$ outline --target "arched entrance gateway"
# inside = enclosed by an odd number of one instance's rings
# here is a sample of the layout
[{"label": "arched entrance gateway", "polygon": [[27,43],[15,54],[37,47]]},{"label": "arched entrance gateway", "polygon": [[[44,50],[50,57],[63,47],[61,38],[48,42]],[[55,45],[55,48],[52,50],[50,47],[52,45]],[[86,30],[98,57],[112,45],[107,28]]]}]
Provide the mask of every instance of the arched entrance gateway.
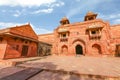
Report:
[{"label": "arched entrance gateway", "polygon": [[83,55],[83,49],[81,45],[76,45],[75,50],[76,48],[76,54],[79,55]]}]

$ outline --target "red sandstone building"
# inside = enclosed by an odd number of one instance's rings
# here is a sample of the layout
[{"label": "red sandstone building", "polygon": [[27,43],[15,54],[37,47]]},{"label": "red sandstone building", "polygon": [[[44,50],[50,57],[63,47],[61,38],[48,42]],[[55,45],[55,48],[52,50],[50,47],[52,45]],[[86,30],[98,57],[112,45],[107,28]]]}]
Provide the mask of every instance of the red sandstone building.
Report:
[{"label": "red sandstone building", "polygon": [[40,35],[38,36],[40,41],[53,44],[52,45],[52,54],[61,55],[75,55],[79,54],[83,55],[100,56],[112,56],[119,55],[120,53],[120,25],[114,25],[112,26],[108,23],[110,22],[106,22],[101,19],[97,19],[97,14],[96,14],[92,12],[88,12],[85,17],[83,22],[70,23],[68,19],[65,17],[60,21],[60,25],[55,29],[53,33],[49,34]]},{"label": "red sandstone building", "polygon": [[0,30],[0,59],[16,58],[23,57],[37,56],[37,51],[38,37],[33,30],[30,25],[31,24],[26,24],[28,25],[17,26],[5,29]]},{"label": "red sandstone building", "polygon": [[[81,54],[79,55],[102,56],[120,56],[120,25],[114,25],[112,26],[108,23],[110,22],[106,22],[101,19],[96,19],[97,16],[98,15],[91,12],[88,12],[85,17],[83,22],[70,23],[70,21],[65,17],[60,21],[60,25],[55,29],[53,33],[40,35],[36,35],[32,28],[31,28],[30,24],[19,26],[17,26],[1,30],[0,31],[0,59],[16,58],[23,57],[28,57],[40,55],[45,53],[46,54],[50,54],[51,51],[52,54],[59,55],[76,55]],[[51,46],[52,44],[52,49],[50,50]]]}]

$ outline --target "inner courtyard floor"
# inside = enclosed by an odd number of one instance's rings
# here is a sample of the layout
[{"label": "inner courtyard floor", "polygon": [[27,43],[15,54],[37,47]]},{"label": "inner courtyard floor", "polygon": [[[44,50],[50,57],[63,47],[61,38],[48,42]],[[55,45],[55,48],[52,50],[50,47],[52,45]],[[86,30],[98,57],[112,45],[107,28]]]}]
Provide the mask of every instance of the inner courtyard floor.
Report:
[{"label": "inner courtyard floor", "polygon": [[[120,78],[120,58],[118,57],[96,57],[78,56],[47,56],[45,57],[39,57],[33,58],[26,61],[23,61],[27,59],[22,58],[22,60],[20,59],[13,59],[10,61],[22,61],[22,63],[20,62],[18,62],[22,64],[18,64],[14,67],[1,68],[0,71],[0,80],[8,80],[7,78],[14,78],[18,76],[24,77],[20,80],[119,80]],[[24,75],[29,73],[30,75],[28,76],[27,74],[26,76]],[[13,80],[15,79],[11,79]],[[23,75],[25,76],[22,76]],[[28,79],[25,79],[26,78]],[[108,78],[110,79],[107,79]]]}]

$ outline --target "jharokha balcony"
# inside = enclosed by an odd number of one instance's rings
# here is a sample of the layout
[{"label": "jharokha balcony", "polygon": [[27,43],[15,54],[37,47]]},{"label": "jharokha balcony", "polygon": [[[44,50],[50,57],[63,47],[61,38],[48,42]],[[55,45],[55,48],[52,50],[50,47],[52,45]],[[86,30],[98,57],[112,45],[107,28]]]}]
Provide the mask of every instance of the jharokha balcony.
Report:
[{"label": "jharokha balcony", "polygon": [[101,38],[101,34],[94,34],[90,35],[91,40],[92,39],[97,39],[95,38],[100,39]]},{"label": "jharokha balcony", "polygon": [[64,38],[60,38],[60,42],[67,42],[68,41],[68,37],[62,37]]}]

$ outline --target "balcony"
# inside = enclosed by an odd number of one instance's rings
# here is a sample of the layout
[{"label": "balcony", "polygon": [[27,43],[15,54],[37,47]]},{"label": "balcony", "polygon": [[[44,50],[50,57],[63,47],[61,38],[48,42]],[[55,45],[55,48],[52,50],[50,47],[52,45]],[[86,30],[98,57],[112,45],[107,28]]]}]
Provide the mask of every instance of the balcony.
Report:
[{"label": "balcony", "polygon": [[92,39],[100,39],[101,38],[101,34],[91,34],[90,37]]},{"label": "balcony", "polygon": [[64,38],[60,38],[60,42],[67,42],[68,40],[68,38],[66,37],[62,37]]}]

